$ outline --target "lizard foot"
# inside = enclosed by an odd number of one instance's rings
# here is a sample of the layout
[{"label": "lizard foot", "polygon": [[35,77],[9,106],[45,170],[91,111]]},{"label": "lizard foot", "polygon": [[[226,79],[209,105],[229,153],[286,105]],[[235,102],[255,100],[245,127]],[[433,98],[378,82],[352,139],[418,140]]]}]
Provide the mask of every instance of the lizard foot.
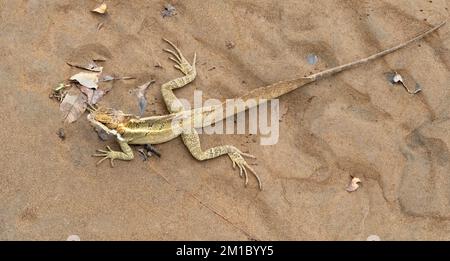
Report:
[{"label": "lizard foot", "polygon": [[96,151],[100,153],[97,153],[92,155],[92,156],[97,157],[104,157],[95,164],[97,165],[101,164],[104,161],[108,159],[110,159],[111,168],[112,167],[114,167],[114,159],[119,158],[116,154],[121,152],[113,151],[108,145],[107,147],[108,151],[99,149]]},{"label": "lizard foot", "polygon": [[262,185],[261,181],[259,177],[253,169],[248,164],[243,157],[243,156],[251,158],[256,158],[256,157],[250,154],[244,153],[236,149],[237,150],[229,153],[228,154],[233,164],[233,169],[235,169],[237,164],[238,168],[239,166],[240,176],[245,178],[245,186],[247,186],[248,182],[248,176],[247,169],[254,175],[258,182],[259,188],[261,191],[262,189]]},{"label": "lizard foot", "polygon": [[168,40],[163,38],[163,40],[170,44],[173,48],[175,50],[165,49],[163,50],[173,55],[175,57],[170,57],[168,58],[177,63],[173,66],[177,69],[180,70],[183,74],[188,75],[194,70],[195,70],[196,57],[196,53],[194,53],[194,56],[192,65],[187,61],[181,52],[178,47]]}]

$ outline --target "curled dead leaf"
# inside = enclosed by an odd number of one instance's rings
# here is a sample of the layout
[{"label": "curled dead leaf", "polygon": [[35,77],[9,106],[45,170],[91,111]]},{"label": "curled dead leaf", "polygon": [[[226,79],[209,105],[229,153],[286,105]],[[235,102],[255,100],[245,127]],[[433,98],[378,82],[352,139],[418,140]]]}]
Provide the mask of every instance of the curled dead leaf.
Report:
[{"label": "curled dead leaf", "polygon": [[355,191],[359,188],[359,183],[361,183],[361,180],[360,179],[356,177],[352,177],[352,179],[349,185],[347,186],[346,191],[350,192],[354,192]]},{"label": "curled dead leaf", "polygon": [[400,83],[404,84],[403,81],[403,79],[401,75],[396,72],[393,77],[393,79],[392,79],[394,83]]},{"label": "curled dead leaf", "polygon": [[386,73],[387,76],[389,81],[393,84],[401,84],[409,94],[416,94],[422,90],[421,87],[414,79],[406,70],[401,69],[393,72]]},{"label": "curled dead leaf", "polygon": [[103,3],[101,4],[94,9],[90,11],[93,12],[101,14],[105,14],[107,10],[107,6],[106,3]]}]

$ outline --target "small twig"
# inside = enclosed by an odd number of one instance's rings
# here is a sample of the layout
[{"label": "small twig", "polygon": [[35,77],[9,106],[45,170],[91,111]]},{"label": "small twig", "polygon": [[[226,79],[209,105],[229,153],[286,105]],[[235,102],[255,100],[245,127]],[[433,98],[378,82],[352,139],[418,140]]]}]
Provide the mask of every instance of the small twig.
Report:
[{"label": "small twig", "polygon": [[98,24],[97,27],[97,31],[98,31],[103,27],[104,23],[103,24],[102,22]]}]

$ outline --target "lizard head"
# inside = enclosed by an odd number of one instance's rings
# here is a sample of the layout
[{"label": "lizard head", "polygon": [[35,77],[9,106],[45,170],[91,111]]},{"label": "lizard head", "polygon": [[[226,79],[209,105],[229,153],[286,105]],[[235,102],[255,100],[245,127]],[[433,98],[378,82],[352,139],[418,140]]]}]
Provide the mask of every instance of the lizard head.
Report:
[{"label": "lizard head", "polygon": [[95,110],[92,110],[88,117],[89,120],[93,123],[97,122],[102,124],[108,128],[112,130],[116,129],[119,125],[119,124],[124,123],[132,117],[132,115],[123,113],[122,111],[109,108],[105,107],[101,107]]}]

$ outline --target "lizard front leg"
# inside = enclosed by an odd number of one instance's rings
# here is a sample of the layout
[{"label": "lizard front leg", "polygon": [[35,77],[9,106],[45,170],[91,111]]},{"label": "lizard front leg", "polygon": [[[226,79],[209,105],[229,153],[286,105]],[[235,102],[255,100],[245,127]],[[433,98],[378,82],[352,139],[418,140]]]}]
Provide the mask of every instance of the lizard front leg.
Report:
[{"label": "lizard front leg", "polygon": [[262,185],[261,181],[259,177],[256,173],[248,164],[243,157],[244,156],[252,158],[256,158],[254,156],[242,152],[234,146],[228,145],[219,146],[208,149],[204,151],[201,148],[199,137],[197,132],[194,128],[181,134],[183,142],[190,152],[193,157],[201,161],[216,158],[223,155],[227,154],[230,158],[233,164],[234,170],[237,164],[238,168],[239,166],[240,176],[245,178],[245,185],[249,184],[248,183],[248,176],[247,169],[255,176],[258,182],[259,188],[262,191]]},{"label": "lizard front leg", "polygon": [[124,160],[131,160],[135,157],[131,148],[128,144],[126,140],[118,138],[117,140],[119,144],[122,151],[113,151],[108,145],[107,148],[109,150],[101,150],[99,149],[96,151],[100,153],[94,154],[92,156],[100,157],[104,157],[98,161],[97,164],[98,165],[104,161],[108,159],[110,159],[111,166],[114,167],[114,161],[115,159]]}]

